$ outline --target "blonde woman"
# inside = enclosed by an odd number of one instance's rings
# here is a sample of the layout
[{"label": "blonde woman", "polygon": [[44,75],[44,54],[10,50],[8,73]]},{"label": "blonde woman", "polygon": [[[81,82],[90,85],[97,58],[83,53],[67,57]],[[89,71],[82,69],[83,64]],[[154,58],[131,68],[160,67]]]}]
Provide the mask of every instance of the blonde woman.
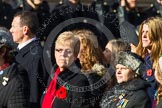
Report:
[{"label": "blonde woman", "polygon": [[80,43],[79,38],[76,38],[72,32],[68,31],[61,33],[58,37],[55,43],[55,48],[54,52],[56,61],[56,65],[54,67],[54,71],[55,72],[51,73],[52,80],[50,77],[50,82],[46,90],[44,95],[41,97],[43,97],[42,104],[42,108],[91,108],[90,97],[91,93],[86,89],[85,88],[90,85],[89,84],[88,79],[84,76],[86,75],[81,74],[80,70],[77,66],[77,62],[76,62],[80,47]]},{"label": "blonde woman", "polygon": [[153,107],[154,108],[156,105],[156,97],[157,87],[158,89],[157,84],[155,80],[154,73],[154,69],[159,68],[159,65],[157,65],[158,63],[160,53],[161,55],[161,51],[162,35],[161,37],[162,29],[162,19],[158,17],[151,17],[144,21],[143,22],[140,26],[139,33],[139,43],[137,47],[137,54],[143,57],[145,61],[146,65],[146,71],[144,75],[144,79],[148,81],[151,85],[147,90],[151,99],[152,99]]}]

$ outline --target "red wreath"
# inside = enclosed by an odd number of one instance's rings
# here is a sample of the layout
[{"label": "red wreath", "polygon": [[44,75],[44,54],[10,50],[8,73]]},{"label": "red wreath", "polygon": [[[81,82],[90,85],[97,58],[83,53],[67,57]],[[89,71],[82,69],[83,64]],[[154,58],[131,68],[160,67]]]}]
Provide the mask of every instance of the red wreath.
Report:
[{"label": "red wreath", "polygon": [[60,99],[65,99],[67,96],[67,92],[65,87],[63,86],[59,88],[56,92],[56,97]]}]

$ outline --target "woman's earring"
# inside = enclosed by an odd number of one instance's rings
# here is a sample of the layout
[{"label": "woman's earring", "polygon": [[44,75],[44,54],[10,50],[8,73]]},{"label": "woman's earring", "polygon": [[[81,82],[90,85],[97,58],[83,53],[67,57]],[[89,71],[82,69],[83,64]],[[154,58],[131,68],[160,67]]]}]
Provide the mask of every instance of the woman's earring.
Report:
[{"label": "woman's earring", "polygon": [[137,78],[137,74],[135,74],[135,78]]}]

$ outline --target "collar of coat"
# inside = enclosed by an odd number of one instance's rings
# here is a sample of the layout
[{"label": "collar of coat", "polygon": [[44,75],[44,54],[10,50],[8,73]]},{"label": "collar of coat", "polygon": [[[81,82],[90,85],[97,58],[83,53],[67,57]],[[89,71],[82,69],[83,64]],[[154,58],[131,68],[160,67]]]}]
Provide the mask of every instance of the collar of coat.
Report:
[{"label": "collar of coat", "polygon": [[[65,80],[61,82],[64,83],[62,84],[67,83],[68,80],[73,78],[74,76],[78,74],[82,74],[80,70],[80,62],[78,58],[73,64],[72,62],[72,65],[67,68],[58,75],[59,77],[58,78]],[[49,81],[53,78],[55,71],[58,67],[58,66],[59,65],[55,64],[50,72],[50,80]]]},{"label": "collar of coat", "polygon": [[136,91],[142,89],[144,89],[150,85],[145,81],[139,78],[136,79],[132,80],[125,83],[119,84],[114,87],[118,89],[120,89],[118,88],[130,91]]},{"label": "collar of coat", "polygon": [[25,55],[29,52],[30,52],[34,54],[34,53],[38,53],[39,48],[37,48],[41,46],[41,45],[39,40],[37,39],[33,41],[28,44],[18,51],[18,54],[15,56],[24,56]]},{"label": "collar of coat", "polygon": [[120,84],[116,84],[111,90],[107,90],[106,92],[107,96],[111,96],[114,95],[116,97],[122,94],[122,93],[131,95],[133,92],[144,89],[146,89],[149,85],[150,87],[149,83],[148,83],[145,81],[139,78],[132,80],[125,83]]}]

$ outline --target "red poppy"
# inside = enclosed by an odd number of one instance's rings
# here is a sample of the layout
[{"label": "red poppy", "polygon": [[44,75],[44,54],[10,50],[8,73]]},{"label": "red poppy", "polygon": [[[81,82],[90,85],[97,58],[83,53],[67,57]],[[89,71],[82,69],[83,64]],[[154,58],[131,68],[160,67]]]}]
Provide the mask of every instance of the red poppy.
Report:
[{"label": "red poppy", "polygon": [[65,99],[67,96],[67,92],[65,87],[63,86],[59,88],[56,92],[56,97],[60,99]]},{"label": "red poppy", "polygon": [[148,69],[150,70],[147,70],[147,76],[152,76],[152,69]]}]

